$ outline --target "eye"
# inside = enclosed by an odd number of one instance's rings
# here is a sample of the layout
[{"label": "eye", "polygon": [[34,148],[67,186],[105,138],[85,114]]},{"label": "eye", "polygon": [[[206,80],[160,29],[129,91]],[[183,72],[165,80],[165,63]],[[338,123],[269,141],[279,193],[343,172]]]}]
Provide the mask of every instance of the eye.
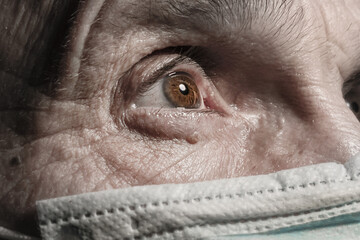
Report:
[{"label": "eye", "polygon": [[186,48],[182,47],[156,51],[137,62],[127,73],[123,75],[119,82],[121,83],[116,91],[115,100],[120,99],[122,104],[113,104],[114,116],[120,116],[116,118],[122,126],[126,125],[129,129],[134,130],[143,135],[157,138],[174,139],[172,138],[183,139],[192,143],[196,142],[199,131],[207,132],[209,124],[215,124],[224,120],[233,113],[232,109],[222,97],[215,84],[219,79],[217,68],[213,56],[205,49],[200,50],[196,47],[193,47],[189,50],[183,50]]},{"label": "eye", "polygon": [[220,122],[232,114],[231,109],[217,90],[214,83],[217,79],[213,66],[213,60],[205,54],[189,54],[189,52],[171,50],[167,51],[156,52],[143,58],[132,67],[122,78],[115,99],[122,99],[123,104],[114,104],[114,112],[115,116],[119,116],[119,124],[126,125],[128,128],[136,131],[143,135],[159,138],[171,139],[175,138],[179,139],[183,139],[194,144],[198,138],[199,130],[206,132],[208,131],[208,125]]},{"label": "eye", "polygon": [[348,91],[348,94],[347,92],[344,98],[348,106],[353,112],[358,119],[360,120],[360,84],[358,84],[356,85],[351,87],[350,91]]},{"label": "eye", "polygon": [[344,98],[347,104],[350,109],[355,115],[360,122],[360,85],[359,81],[360,77],[360,74],[356,74],[353,78],[344,84],[344,90],[342,90],[346,93],[344,94]]},{"label": "eye", "polygon": [[174,72],[169,74],[164,78],[163,85],[163,90],[166,97],[173,105],[175,107],[192,108],[196,108],[200,107],[201,96],[198,88],[191,75],[185,72]]},{"label": "eye", "polygon": [[199,65],[198,62],[189,57],[177,54],[162,54],[148,57],[141,65],[140,71],[136,71],[133,76],[139,80],[137,89],[134,93],[134,97],[131,105],[133,108],[144,107],[156,108],[160,109],[165,108],[177,108],[199,110],[210,109],[215,110],[217,92],[208,75],[204,72],[204,67]]},{"label": "eye", "polygon": [[136,97],[133,103],[133,107],[142,107],[165,108],[174,108],[197,109],[205,108],[204,102],[204,98],[206,94],[206,90],[204,89],[204,85],[209,84],[207,77],[201,70],[194,66],[190,66],[186,65],[182,65],[181,71],[171,71],[159,77],[155,75],[155,79],[150,78],[150,80],[141,84],[136,94]]}]

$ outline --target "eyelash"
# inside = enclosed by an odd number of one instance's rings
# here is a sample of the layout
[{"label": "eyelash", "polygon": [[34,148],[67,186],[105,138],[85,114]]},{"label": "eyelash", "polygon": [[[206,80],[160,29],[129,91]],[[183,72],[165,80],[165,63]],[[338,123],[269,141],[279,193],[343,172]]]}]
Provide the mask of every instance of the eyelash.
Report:
[{"label": "eyelash", "polygon": [[188,61],[190,60],[183,56],[180,56],[167,63],[159,69],[154,72],[149,78],[139,84],[139,86],[137,90],[137,94],[141,95],[145,93],[149,88],[162,79],[165,75],[173,70],[173,69],[181,64],[190,64],[195,66],[195,64],[196,63]]},{"label": "eyelash", "polygon": [[[201,85],[205,81],[210,81],[207,75],[203,72],[202,68],[198,66],[195,62],[189,61],[189,59],[184,59],[180,58],[175,59],[176,63],[175,64],[169,63],[171,64],[166,64],[163,68],[159,69],[156,73],[147,80],[141,83],[139,87],[137,96],[142,96],[151,88],[156,84],[161,84],[161,82],[171,74],[178,72],[183,72],[188,74],[194,81],[197,86]],[[199,89],[200,95],[203,89]]]},{"label": "eyelash", "polygon": [[[166,56],[170,54],[174,54],[178,56],[165,63],[153,71],[148,74],[140,80],[136,89],[135,95],[138,98],[143,97],[153,86],[161,81],[169,74],[176,71],[181,71],[189,73],[193,77],[196,84],[199,88],[200,94],[204,94],[204,89],[201,87],[208,88],[211,84],[211,76],[215,75],[211,71],[214,64],[209,57],[207,57],[204,50],[197,47],[177,47],[175,48],[169,48],[159,51],[157,51],[142,60],[145,61],[154,57],[161,56]],[[154,66],[150,64],[147,68],[151,68]]]}]

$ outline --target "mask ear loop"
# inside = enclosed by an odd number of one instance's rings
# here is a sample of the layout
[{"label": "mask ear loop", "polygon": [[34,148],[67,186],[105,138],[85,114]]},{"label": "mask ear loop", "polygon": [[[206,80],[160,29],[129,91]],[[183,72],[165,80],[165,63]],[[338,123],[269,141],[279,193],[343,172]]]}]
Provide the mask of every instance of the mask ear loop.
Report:
[{"label": "mask ear loop", "polygon": [[0,227],[0,239],[17,240],[42,240],[39,238],[30,236],[22,234],[12,230],[7,229],[1,226]]}]

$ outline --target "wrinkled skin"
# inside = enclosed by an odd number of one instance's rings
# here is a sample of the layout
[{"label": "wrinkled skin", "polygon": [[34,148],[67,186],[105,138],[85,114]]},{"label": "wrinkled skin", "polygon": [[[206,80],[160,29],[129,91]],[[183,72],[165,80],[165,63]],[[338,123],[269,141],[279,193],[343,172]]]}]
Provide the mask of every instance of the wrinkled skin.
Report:
[{"label": "wrinkled skin", "polygon": [[[37,200],[87,192],[149,184],[180,183],[269,173],[280,170],[324,162],[344,162],[360,150],[360,124],[343,99],[343,84],[360,70],[360,2],[356,0],[316,0],[288,1],[284,4],[279,0],[269,7],[275,11],[258,10],[256,14],[242,18],[241,10],[235,7],[227,8],[228,15],[217,22],[208,20],[207,14],[217,14],[210,11],[193,13],[189,16],[161,13],[161,9],[169,9],[165,2],[129,1],[85,1],[79,5],[62,1],[56,4],[51,1],[5,1],[1,10],[0,65],[0,225],[23,232],[36,235],[34,205]],[[207,110],[168,108],[157,102],[148,106],[131,107],[132,103],[139,102],[136,90],[139,79],[144,79],[156,68],[178,54],[161,50],[178,46],[199,46],[206,54],[207,58],[213,61],[211,81],[200,79],[199,85],[203,84]],[[185,63],[177,68],[198,71]],[[205,17],[195,20],[202,13]]]}]

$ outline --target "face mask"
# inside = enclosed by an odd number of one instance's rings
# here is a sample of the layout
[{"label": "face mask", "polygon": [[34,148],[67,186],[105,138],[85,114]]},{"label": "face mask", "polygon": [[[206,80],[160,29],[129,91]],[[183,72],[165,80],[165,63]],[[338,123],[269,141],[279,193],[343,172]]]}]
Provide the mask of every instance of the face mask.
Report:
[{"label": "face mask", "polygon": [[187,184],[173,184],[146,186],[76,195],[36,202],[42,235],[44,239],[185,239],[193,238],[220,239],[307,239],[358,239],[360,235],[360,156],[359,154],[345,164],[327,163],[286,170],[267,175],[245,177]]}]

